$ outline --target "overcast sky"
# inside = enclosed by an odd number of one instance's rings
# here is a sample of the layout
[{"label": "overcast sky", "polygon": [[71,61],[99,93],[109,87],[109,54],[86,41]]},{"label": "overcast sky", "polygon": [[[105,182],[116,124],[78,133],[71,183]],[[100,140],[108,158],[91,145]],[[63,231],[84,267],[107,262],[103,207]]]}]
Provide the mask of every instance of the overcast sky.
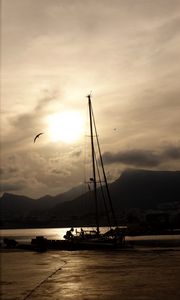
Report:
[{"label": "overcast sky", "polygon": [[[78,139],[71,143],[66,143],[62,141],[52,142],[47,134],[48,130],[47,118],[57,112],[70,111],[87,112],[87,95],[92,89],[92,98],[97,127],[106,169],[110,180],[116,179],[125,168],[138,168],[158,170],[180,170],[180,0],[33,0],[2,0],[1,7],[1,160],[1,173],[2,191],[25,195],[37,198],[46,194],[56,195],[84,181],[83,159],[84,139]],[[46,133],[33,143],[34,136],[41,131]]]}]

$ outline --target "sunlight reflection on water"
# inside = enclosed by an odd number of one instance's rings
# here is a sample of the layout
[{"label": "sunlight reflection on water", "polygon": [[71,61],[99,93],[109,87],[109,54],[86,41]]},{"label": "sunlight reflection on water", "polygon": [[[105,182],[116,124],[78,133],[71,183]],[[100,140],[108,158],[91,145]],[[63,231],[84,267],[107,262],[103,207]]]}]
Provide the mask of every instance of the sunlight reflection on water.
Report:
[{"label": "sunlight reflection on water", "polygon": [[[1,295],[3,300],[24,300],[30,292],[29,300],[44,300],[48,299],[75,300],[87,299],[100,300],[125,300],[138,299],[148,300],[153,299],[176,300],[180,298],[178,284],[179,286],[180,266],[180,250],[179,246],[173,249],[171,241],[171,249],[149,248],[146,242],[146,248],[136,248],[131,251],[77,251],[73,252],[69,251],[55,251],[43,253],[2,251],[1,256]],[[40,235],[50,239],[62,239],[64,234],[71,228],[43,228],[39,229],[13,229],[0,231],[1,237],[10,237],[22,242],[23,241],[29,242],[34,237]],[[172,235],[162,236],[144,236],[126,237],[128,241],[161,241],[165,240],[180,241],[180,235]],[[108,230],[105,226],[101,231]]]},{"label": "sunlight reflection on water", "polygon": [[120,300],[150,300],[154,299],[173,300],[180,300],[179,282],[180,268],[180,251],[163,251],[159,252],[152,250],[137,252],[129,251],[81,251],[69,252],[67,251],[39,253],[29,252],[2,252],[1,263],[2,270],[1,283],[2,300],[22,300],[27,299],[27,295],[31,293],[27,300],[44,300],[48,299],[55,300],[59,299],[64,300],[80,300],[84,299],[95,300]]},{"label": "sunlight reflection on water", "polygon": [[[38,228],[34,229],[8,229],[0,230],[0,236],[2,240],[5,237],[13,238],[17,240],[18,241],[28,242],[33,238],[37,236],[43,236],[49,239],[63,239],[64,234],[65,235],[66,231],[70,229],[71,228]],[[158,235],[138,236],[126,236],[126,240],[128,241],[149,240],[175,240],[180,241],[180,235],[176,235],[174,234],[172,235]],[[100,230],[103,233],[109,228],[105,227],[101,227]],[[90,228],[84,227],[84,230],[88,229],[93,230],[96,229],[92,227]],[[75,227],[74,229],[79,231],[81,229]]]}]

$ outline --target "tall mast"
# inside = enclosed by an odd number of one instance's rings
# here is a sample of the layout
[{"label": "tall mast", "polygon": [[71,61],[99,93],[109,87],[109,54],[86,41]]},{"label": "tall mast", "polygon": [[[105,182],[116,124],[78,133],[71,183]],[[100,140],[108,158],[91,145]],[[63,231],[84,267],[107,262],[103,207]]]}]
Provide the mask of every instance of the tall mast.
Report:
[{"label": "tall mast", "polygon": [[114,225],[117,227],[118,226],[114,210],[112,203],[112,200],[110,195],[109,188],[107,181],[107,179],[104,167],[101,151],[98,137],[97,132],[93,111],[92,110],[93,125],[94,123],[95,134],[97,142],[97,143],[99,154],[102,170],[105,184],[108,198],[110,206],[113,219],[114,223]]},{"label": "tall mast", "polygon": [[92,111],[91,96],[89,95],[87,96],[88,100],[89,114],[90,123],[90,127],[91,145],[92,162],[93,172],[93,177],[94,195],[95,204],[96,214],[96,221],[97,233],[99,236],[99,222],[98,209],[97,192],[96,176],[95,159],[94,139],[93,136],[93,126],[92,115]]}]

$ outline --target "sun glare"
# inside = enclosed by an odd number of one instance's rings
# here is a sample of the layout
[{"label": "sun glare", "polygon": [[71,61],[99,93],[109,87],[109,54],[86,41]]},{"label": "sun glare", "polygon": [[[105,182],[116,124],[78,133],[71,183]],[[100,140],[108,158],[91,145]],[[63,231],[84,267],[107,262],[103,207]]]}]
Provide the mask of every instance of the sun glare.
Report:
[{"label": "sun glare", "polygon": [[53,142],[61,141],[67,143],[69,143],[74,142],[82,137],[84,128],[84,122],[83,117],[81,113],[76,111],[65,111],[60,113],[49,116],[48,121],[50,136]]}]

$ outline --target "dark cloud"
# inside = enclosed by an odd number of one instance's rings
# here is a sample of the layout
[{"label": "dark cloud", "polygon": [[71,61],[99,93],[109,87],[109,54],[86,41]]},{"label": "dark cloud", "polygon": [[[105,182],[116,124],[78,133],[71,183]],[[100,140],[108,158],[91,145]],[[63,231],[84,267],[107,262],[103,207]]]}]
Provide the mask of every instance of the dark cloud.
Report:
[{"label": "dark cloud", "polygon": [[66,177],[69,176],[69,172],[61,169],[53,169],[52,172],[53,174],[57,174],[57,175]]},{"label": "dark cloud", "polygon": [[72,153],[72,156],[79,157],[81,155],[82,151],[80,150],[78,151],[76,151]]},{"label": "dark cloud", "polygon": [[18,168],[14,167],[9,167],[7,171],[9,172],[7,173],[17,173],[18,172]]},{"label": "dark cloud", "polygon": [[180,22],[180,18],[179,17],[175,17],[177,18],[174,18],[162,25],[159,31],[159,41],[162,42],[170,42],[168,41],[174,37],[174,36],[179,35]]},{"label": "dark cloud", "polygon": [[56,99],[56,98],[58,94],[58,92],[54,90],[54,91],[45,90],[44,93],[45,94],[44,97],[41,98],[37,104],[34,110],[35,112],[39,112],[43,110],[44,110],[44,107],[45,109],[47,105],[51,104],[51,101]]},{"label": "dark cloud", "polygon": [[62,175],[63,173],[63,171],[58,169],[54,169],[53,168],[52,173],[57,174],[58,174]]},{"label": "dark cloud", "polygon": [[168,158],[175,159],[180,159],[180,147],[178,146],[170,146],[165,150],[164,151],[164,156]]},{"label": "dark cloud", "polygon": [[50,163],[54,164],[58,164],[60,162],[60,158],[50,158]]},{"label": "dark cloud", "polygon": [[17,175],[19,171],[19,169],[15,166],[7,166],[7,164],[5,165],[1,168],[0,169],[0,176],[1,180],[7,180],[5,179],[9,180],[13,179],[14,176],[18,176]]},{"label": "dark cloud", "polygon": [[16,158],[16,155],[10,155],[8,158],[9,161],[14,162],[15,162]]},{"label": "dark cloud", "polygon": [[138,149],[131,150],[116,152],[118,153],[105,152],[103,155],[103,159],[105,164],[121,163],[138,167],[154,167],[158,166],[163,163],[172,160],[179,160],[180,158],[180,146],[175,146],[171,145],[173,146],[169,146],[162,150],[157,153],[156,154],[153,150],[151,151],[144,150]]},{"label": "dark cloud", "polygon": [[106,164],[116,163],[120,163],[137,166],[145,167],[145,166],[149,167],[153,167],[157,166],[162,162],[162,158],[158,155],[150,151],[142,150],[128,150],[130,151],[126,151],[115,153],[113,153],[107,152],[103,154],[103,159]]},{"label": "dark cloud", "polygon": [[0,168],[0,175],[4,174],[4,169],[2,168]]},{"label": "dark cloud", "polygon": [[43,95],[37,103],[37,104],[30,112],[22,114],[17,115],[17,116],[12,118],[11,120],[11,124],[15,126],[14,127],[21,129],[24,131],[24,128],[31,128],[37,126],[40,122],[39,118],[50,103],[53,100],[55,100],[57,94],[55,91],[49,92],[51,91],[45,91],[45,95]]},{"label": "dark cloud", "polygon": [[1,192],[6,192],[19,191],[23,190],[26,186],[26,182],[22,180],[23,181],[19,180],[21,181],[13,182],[14,183],[9,182],[5,182],[1,183]]},{"label": "dark cloud", "polygon": [[[34,111],[28,113],[17,115],[17,116],[12,118],[11,120],[11,124],[17,129],[15,130],[19,129],[23,131],[25,130],[23,129],[31,128],[32,124],[35,124],[36,116],[34,115]],[[38,120],[37,121],[38,123]],[[26,133],[27,135],[27,132]]]},{"label": "dark cloud", "polygon": [[[25,145],[27,141],[31,139],[33,141],[35,135],[39,132],[44,130],[42,120],[47,110],[47,109],[51,102],[56,100],[56,95],[57,95],[56,91],[44,91],[42,96],[37,103],[37,105],[28,112],[20,114],[17,113],[17,115],[9,118],[9,122],[11,127],[11,129],[5,140],[3,144],[4,150],[9,149],[13,146],[14,147],[18,145],[22,145],[21,146]],[[51,112],[51,109],[49,109],[48,112]]]}]

